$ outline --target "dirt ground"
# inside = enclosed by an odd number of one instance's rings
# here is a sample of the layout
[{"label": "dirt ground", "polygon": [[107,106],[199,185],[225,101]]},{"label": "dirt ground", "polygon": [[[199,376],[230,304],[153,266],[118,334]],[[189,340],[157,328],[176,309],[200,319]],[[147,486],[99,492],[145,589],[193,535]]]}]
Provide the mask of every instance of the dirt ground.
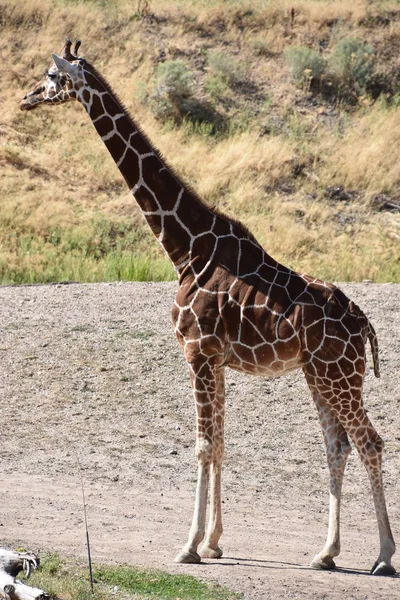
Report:
[{"label": "dirt ground", "polygon": [[[0,288],[0,544],[41,551],[51,549],[72,555],[85,555],[85,543],[78,457],[86,490],[93,559],[149,566],[197,576],[224,584],[250,600],[293,598],[313,600],[400,598],[400,578],[372,578],[368,573],[378,554],[378,536],[368,479],[354,451],[346,472],[342,520],[342,551],[334,573],[309,570],[309,562],[323,545],[327,529],[328,479],[322,436],[301,371],[273,381],[227,372],[227,423],[223,497],[224,507],[223,559],[196,565],[175,565],[172,559],[186,539],[192,513],[196,473],[194,453],[194,407],[184,361],[171,327],[170,310],[177,284],[126,284],[66,285]],[[400,540],[400,419],[400,285],[364,284],[344,284],[340,287],[365,310],[377,330],[381,349],[381,379],[375,379],[371,370],[366,379],[365,397],[370,416],[386,443],[384,470],[388,506],[395,538]]]}]

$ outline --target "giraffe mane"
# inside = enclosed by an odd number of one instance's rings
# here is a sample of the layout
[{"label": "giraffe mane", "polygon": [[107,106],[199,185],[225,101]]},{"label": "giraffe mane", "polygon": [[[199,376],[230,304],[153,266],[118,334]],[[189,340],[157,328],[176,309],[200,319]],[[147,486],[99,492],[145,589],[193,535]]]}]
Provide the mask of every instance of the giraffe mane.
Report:
[{"label": "giraffe mane", "polygon": [[105,89],[114,99],[118,104],[130,122],[140,134],[148,145],[151,147],[158,159],[162,162],[172,175],[198,203],[211,212],[215,214],[220,218],[233,224],[254,242],[256,242],[256,239],[249,229],[240,221],[219,210],[215,205],[209,205],[196,191],[191,184],[184,180],[169,163],[165,158],[162,152],[156,147],[142,128],[131,116],[125,105],[114,91],[108,82],[93,65],[86,61],[86,66],[90,72],[101,84]]}]

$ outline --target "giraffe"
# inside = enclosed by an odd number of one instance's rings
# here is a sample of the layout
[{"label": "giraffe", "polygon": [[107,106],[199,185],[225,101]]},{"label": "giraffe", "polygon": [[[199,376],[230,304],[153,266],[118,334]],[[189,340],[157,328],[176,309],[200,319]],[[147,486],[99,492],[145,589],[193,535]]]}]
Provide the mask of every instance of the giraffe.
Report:
[{"label": "giraffe", "polygon": [[[362,390],[366,364],[366,344],[369,339],[373,356],[375,376],[379,377],[378,343],[374,329],[362,310],[334,285],[293,271],[272,259],[243,224],[206,205],[194,191],[179,178],[131,117],[102,75],[78,53],[80,42],[67,40],[60,57],[54,53],[48,73],[21,101],[21,110],[30,110],[41,104],[55,105],[75,100],[83,105],[136,200],[145,219],[172,262],[180,284],[172,309],[172,318],[177,338],[186,359],[194,395],[197,419],[196,453],[198,468],[194,512],[187,542],[174,560],[181,563],[198,563],[203,558],[218,558],[223,555],[219,543],[222,532],[221,497],[221,472],[224,449],[224,373],[226,367],[249,374],[274,377],[301,367],[308,383],[322,428],[330,476],[329,522],[326,543],[310,564],[315,569],[333,569],[340,550],[340,508],[342,481],[352,441],[369,476],[378,524],[381,551],[371,571],[375,575],[392,575],[396,573],[391,561],[395,548],[386,506],[382,478],[383,442],[371,423],[363,406]],[[206,530],[206,510],[209,494],[210,500],[209,522]]]}]

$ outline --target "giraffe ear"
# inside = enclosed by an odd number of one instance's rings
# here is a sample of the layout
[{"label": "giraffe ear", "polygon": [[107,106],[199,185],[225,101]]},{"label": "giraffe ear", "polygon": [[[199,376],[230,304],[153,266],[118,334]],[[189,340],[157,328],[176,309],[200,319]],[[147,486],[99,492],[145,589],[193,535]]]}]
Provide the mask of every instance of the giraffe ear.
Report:
[{"label": "giraffe ear", "polygon": [[60,72],[63,72],[71,75],[75,72],[76,68],[76,66],[71,64],[69,61],[55,54],[52,54],[52,57],[55,64],[57,68]]}]

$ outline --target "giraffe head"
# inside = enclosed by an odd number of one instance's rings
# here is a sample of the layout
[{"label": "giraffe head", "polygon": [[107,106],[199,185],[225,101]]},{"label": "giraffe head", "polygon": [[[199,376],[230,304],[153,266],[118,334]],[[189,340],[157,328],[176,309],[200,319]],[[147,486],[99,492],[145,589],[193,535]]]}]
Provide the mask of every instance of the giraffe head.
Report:
[{"label": "giraffe head", "polygon": [[74,46],[74,54],[71,53],[72,40],[67,39],[61,56],[54,54],[52,56],[53,60],[43,79],[36,84],[34,88],[25,95],[21,102],[20,106],[21,110],[30,110],[37,107],[40,104],[57,104],[76,99],[78,91],[82,85],[82,71],[86,61],[82,58],[77,56],[77,52],[81,43],[78,39]]}]

